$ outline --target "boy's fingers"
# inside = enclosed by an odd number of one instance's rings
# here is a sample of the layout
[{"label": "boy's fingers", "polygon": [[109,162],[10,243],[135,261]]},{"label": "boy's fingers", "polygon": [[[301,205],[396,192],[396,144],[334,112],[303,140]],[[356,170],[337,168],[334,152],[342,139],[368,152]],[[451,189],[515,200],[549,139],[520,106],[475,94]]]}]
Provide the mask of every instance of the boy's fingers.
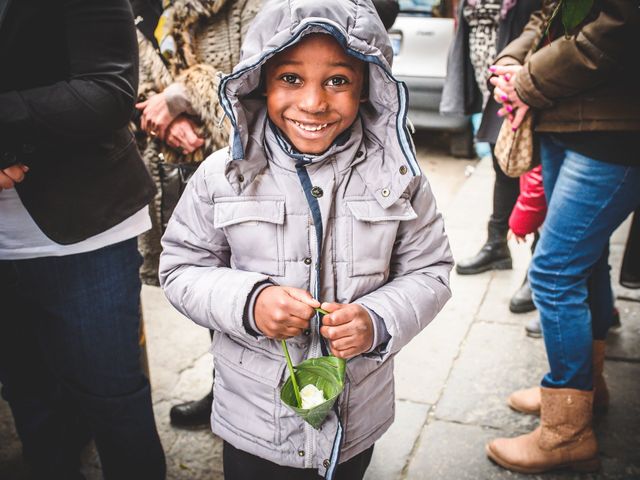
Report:
[{"label": "boy's fingers", "polygon": [[305,329],[309,327],[309,320],[304,318],[299,317],[292,315],[290,315],[286,322],[287,327],[291,328],[295,328],[301,330]]},{"label": "boy's fingers", "polygon": [[344,350],[339,350],[335,349],[332,347],[330,347],[331,351],[334,356],[338,358],[347,359],[351,358],[355,356],[359,353],[357,349],[355,348],[351,348]]},{"label": "boy's fingers", "polygon": [[320,328],[320,332],[322,336],[332,341],[338,340],[338,339],[350,337],[353,333],[349,325],[344,325],[334,326],[324,325]]},{"label": "boy's fingers", "polygon": [[313,298],[309,292],[305,290],[293,287],[284,287],[285,291],[293,298],[298,301],[303,303],[311,308],[316,308],[320,307],[320,302]]},{"label": "boy's fingers", "polygon": [[330,313],[335,311],[338,310],[344,306],[344,305],[337,303],[327,302],[323,302],[320,307],[322,309]]},{"label": "boy's fingers", "polygon": [[328,326],[338,326],[347,324],[353,320],[353,316],[343,312],[337,311],[325,316],[322,319],[322,324]]}]

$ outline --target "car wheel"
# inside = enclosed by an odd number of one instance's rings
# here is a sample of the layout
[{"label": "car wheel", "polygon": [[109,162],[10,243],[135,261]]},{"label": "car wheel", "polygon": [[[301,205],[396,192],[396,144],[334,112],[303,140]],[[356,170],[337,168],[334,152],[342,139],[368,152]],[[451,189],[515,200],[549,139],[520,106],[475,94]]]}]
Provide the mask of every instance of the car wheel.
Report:
[{"label": "car wheel", "polygon": [[470,124],[467,129],[457,132],[452,132],[450,136],[450,152],[452,156],[459,158],[475,158],[475,154],[472,129]]}]

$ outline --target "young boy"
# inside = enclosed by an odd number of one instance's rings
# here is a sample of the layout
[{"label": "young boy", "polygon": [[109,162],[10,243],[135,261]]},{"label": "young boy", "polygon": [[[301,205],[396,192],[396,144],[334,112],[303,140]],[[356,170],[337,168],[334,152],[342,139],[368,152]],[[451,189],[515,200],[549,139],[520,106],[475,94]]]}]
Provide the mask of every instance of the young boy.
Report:
[{"label": "young boy", "polygon": [[[392,423],[394,414],[393,356],[432,320],[450,296],[448,281],[452,260],[442,221],[426,178],[421,176],[406,125],[406,90],[390,74],[392,51],[385,31],[370,0],[274,0],[266,3],[246,36],[241,63],[220,83],[220,99],[234,128],[230,148],[216,152],[197,170],[175,211],[163,239],[161,282],[169,301],[194,322],[217,331],[212,345],[216,372],[212,430],[224,440],[225,479],[274,478],[342,478],[351,480],[362,478],[370,460],[374,443]],[[316,431],[280,402],[279,391],[285,376],[285,362],[279,340],[286,338],[294,363],[329,353],[348,360],[345,389],[338,401],[339,415],[333,412]],[[331,313],[320,319],[313,308],[320,306]]]}]

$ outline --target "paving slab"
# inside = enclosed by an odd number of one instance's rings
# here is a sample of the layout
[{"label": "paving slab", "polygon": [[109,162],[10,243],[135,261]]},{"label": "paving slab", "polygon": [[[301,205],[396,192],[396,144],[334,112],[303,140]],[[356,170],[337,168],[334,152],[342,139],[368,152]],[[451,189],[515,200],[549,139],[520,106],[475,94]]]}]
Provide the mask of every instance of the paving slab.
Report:
[{"label": "paving slab", "polygon": [[376,443],[371,463],[364,480],[399,480],[402,476],[403,469],[408,462],[416,441],[425,423],[431,406],[407,401],[396,401],[395,421],[382,438]]},{"label": "paving slab", "polygon": [[542,475],[524,475],[505,470],[493,464],[485,455],[484,446],[490,439],[502,436],[513,436],[509,430],[499,430],[476,425],[468,425],[450,422],[434,421],[425,426],[419,444],[407,470],[406,480],[431,480],[435,479],[456,480],[628,480],[640,478],[640,466],[636,463],[630,463],[627,458],[603,456],[602,461],[602,471],[592,474],[578,474],[570,472],[555,472]]},{"label": "paving slab", "polygon": [[433,321],[425,329],[400,351],[395,360],[396,392],[397,398],[422,403],[435,403],[441,394],[454,361],[459,353],[460,345],[466,336],[484,294],[484,289],[476,281],[474,288],[458,289],[459,284],[469,284],[468,279],[457,277],[452,279],[452,289],[459,295],[465,295],[465,301],[459,302],[450,301]]},{"label": "paving slab", "polygon": [[546,368],[546,358],[542,341],[526,337],[522,328],[518,326],[481,322],[473,325],[464,343],[462,351],[453,368],[443,395],[436,407],[435,413],[436,419],[523,431],[527,431],[535,425],[535,418],[518,414],[510,410],[505,401],[508,395],[514,390],[538,384]]}]

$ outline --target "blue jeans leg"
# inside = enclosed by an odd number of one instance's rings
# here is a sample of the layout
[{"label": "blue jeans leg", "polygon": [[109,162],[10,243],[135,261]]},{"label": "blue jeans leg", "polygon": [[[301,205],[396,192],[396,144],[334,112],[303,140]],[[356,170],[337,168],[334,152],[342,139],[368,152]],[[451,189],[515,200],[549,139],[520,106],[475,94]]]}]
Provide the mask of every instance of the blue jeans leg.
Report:
[{"label": "blue jeans leg", "polygon": [[[546,195],[548,200],[548,212],[541,237],[533,258],[529,275],[535,303],[539,310],[550,369],[541,383],[544,387],[592,390],[592,321],[609,322],[613,306],[607,261],[609,236],[640,203],[640,168],[612,164],[589,158],[564,148],[546,135],[541,140],[541,154]],[[593,331],[606,331],[608,325],[594,325]]]},{"label": "blue jeans leg", "polygon": [[27,458],[32,464],[52,462],[51,468],[68,468],[55,463],[47,449],[61,448],[71,438],[67,435],[69,415],[60,408],[68,405],[86,423],[96,442],[105,479],[162,479],[165,475],[165,462],[153,415],[149,383],[141,370],[138,344],[140,283],[138,275],[140,259],[135,238],[92,252],[75,255],[0,262],[0,301],[11,306],[11,317],[0,322],[0,380],[3,385],[3,395],[10,403]]}]

